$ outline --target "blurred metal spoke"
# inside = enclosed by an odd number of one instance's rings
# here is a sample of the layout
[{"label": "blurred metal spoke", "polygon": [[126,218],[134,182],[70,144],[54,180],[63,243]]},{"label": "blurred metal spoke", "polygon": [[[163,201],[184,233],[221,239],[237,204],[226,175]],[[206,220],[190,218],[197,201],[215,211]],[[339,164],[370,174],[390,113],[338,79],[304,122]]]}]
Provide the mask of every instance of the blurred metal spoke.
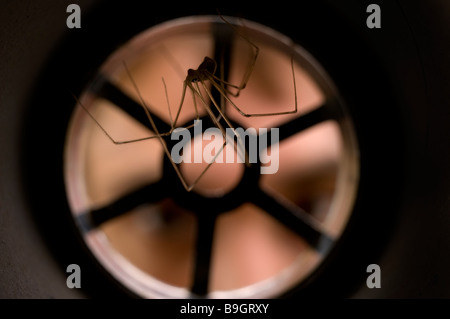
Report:
[{"label": "blurred metal spoke", "polygon": [[84,230],[88,231],[112,219],[122,215],[143,204],[157,202],[167,197],[169,193],[166,188],[166,184],[159,180],[158,182],[147,185],[136,190],[126,194],[113,202],[99,208],[84,212],[78,215],[77,221]]},{"label": "blurred metal spoke", "polygon": [[277,220],[300,236],[312,247],[322,254],[328,250],[334,242],[334,241],[322,228],[318,221],[301,208],[275,193],[269,192],[258,187],[255,191],[252,191],[250,196],[249,201],[261,208],[272,216]]},{"label": "blurred metal spoke", "polygon": [[[280,142],[284,140],[309,128],[328,120],[336,118],[329,111],[329,106],[325,104],[309,112],[280,125],[279,128],[279,140]],[[267,141],[272,141],[270,134],[271,134],[271,130],[268,131],[260,135],[259,134],[259,138]]]},{"label": "blurred metal spoke", "polygon": [[197,243],[196,243],[194,273],[193,284],[191,290],[192,293],[198,296],[202,296],[207,295],[209,283],[211,262],[214,233],[217,218],[216,214],[209,214],[205,213],[198,217]]}]

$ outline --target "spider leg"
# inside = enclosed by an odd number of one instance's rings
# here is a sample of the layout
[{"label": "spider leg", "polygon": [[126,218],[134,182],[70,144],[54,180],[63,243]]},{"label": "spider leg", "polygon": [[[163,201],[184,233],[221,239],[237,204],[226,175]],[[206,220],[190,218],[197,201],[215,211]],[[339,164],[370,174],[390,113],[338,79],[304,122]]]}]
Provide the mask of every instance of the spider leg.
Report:
[{"label": "spider leg", "polygon": [[[221,130],[222,134],[224,134],[225,140],[220,149],[213,158],[204,169],[197,177],[192,183],[191,185],[188,185],[186,181],[180,171],[178,167],[173,161],[170,154],[168,154],[168,149],[166,153],[167,153],[172,164],[175,170],[183,185],[188,192],[192,190],[207,171],[215,161],[218,156],[222,153],[225,147],[227,142],[225,130],[223,128],[216,118],[202,95],[197,82],[195,83],[195,87],[191,82],[185,81],[186,85],[191,91],[194,101],[194,106],[196,110],[197,118],[199,120],[198,113],[197,103],[195,97],[197,95],[205,108],[208,114],[216,126]],[[197,124],[191,124],[190,127],[191,127]]]},{"label": "spider leg", "polygon": [[[168,148],[166,143],[163,138],[164,134],[160,134],[147,107],[137,86],[133,79],[132,82],[135,87],[147,116],[153,129],[157,133],[156,137],[158,137],[165,153],[172,165],[183,186],[187,191],[191,191],[193,187],[189,186],[182,175],[176,163],[173,161],[172,156]],[[186,89],[186,85],[184,85],[182,99],[180,104],[180,108],[177,113],[174,124],[175,125],[177,119],[180,112],[181,107],[183,104]],[[174,126],[171,127],[170,134],[174,130]]]},{"label": "spider leg", "polygon": [[[153,129],[157,134],[156,136],[158,137],[165,153],[174,169],[182,184],[185,189],[190,192],[196,184],[189,186],[183,176],[179,168],[172,158],[172,156],[168,148],[166,143],[163,138],[164,134],[160,134],[146,105],[145,101],[144,101],[140,92],[134,80],[130,78],[137,92],[143,107]],[[176,124],[179,115],[181,110],[182,105],[184,104],[185,94],[187,86],[187,81],[185,81],[183,86],[183,90],[182,97],[179,108],[171,129],[168,133],[172,133]]]},{"label": "spider leg", "polygon": [[[228,118],[225,114],[220,106],[219,106],[204,82],[205,81],[201,81],[201,83],[208,95],[213,104],[219,113],[220,116],[217,118],[214,115],[210,110],[210,116],[218,127],[221,128],[219,121],[220,117],[227,123],[228,127],[232,129],[235,136],[236,136],[239,145],[235,145],[235,151],[240,154],[238,147],[240,147],[240,150],[244,153],[245,159],[245,165],[250,166],[248,155],[245,149],[244,144],[240,135],[236,132],[234,127]],[[217,88],[221,86],[215,82],[213,78],[209,78],[209,80],[213,85],[213,86]],[[218,90],[223,98],[228,99],[226,95],[223,90]],[[222,133],[224,136],[225,141],[227,141],[226,131],[225,133],[222,127]],[[206,105],[203,99],[202,100],[205,105]]]},{"label": "spider leg", "polygon": [[[169,101],[167,88],[163,77],[162,80],[164,86],[169,116],[171,123],[171,129],[167,132],[163,133],[159,133],[154,122],[148,107],[142,96],[138,87],[136,83],[131,75],[129,70],[127,66],[124,61],[124,66],[127,72],[131,82],[134,88],[138,95],[141,102],[141,105],[144,109],[153,129],[156,133],[156,135],[150,138],[158,137],[162,137],[171,135],[176,127],[182,107],[183,107],[185,99],[187,87],[188,87],[189,80],[187,77],[183,83],[182,95],[178,109],[174,120],[172,122],[172,116]],[[197,107],[194,102],[194,106],[197,120],[199,119],[199,115]],[[190,125],[185,128],[192,128],[195,124]]]},{"label": "spider leg", "polygon": [[[199,97],[199,98],[203,105],[206,111],[216,127],[218,127],[222,133],[222,134],[225,139],[226,135],[226,132],[222,125],[220,124],[219,120],[216,116],[212,111],[210,106],[207,103],[205,99],[201,93],[200,88],[197,81],[196,83],[195,81],[195,86],[191,84],[190,87],[193,93],[194,94]],[[200,81],[200,82],[207,93],[207,94],[211,100],[218,110],[221,117],[225,116],[217,105],[216,101],[213,98],[207,87],[204,82],[205,81]],[[228,119],[226,119],[227,124],[230,125]]]},{"label": "spider leg", "polygon": [[298,108],[297,95],[297,91],[295,75],[294,69],[293,56],[291,58],[291,66],[293,82],[294,96],[294,109],[289,111],[278,112],[262,113],[246,113],[233,102],[227,95],[227,91],[223,90],[223,87],[216,82],[216,80],[222,82],[222,80],[213,75],[209,73],[207,74],[208,78],[212,84],[229,103],[244,117],[253,117],[270,116],[283,115],[297,113]]},{"label": "spider leg", "polygon": [[[94,122],[102,131],[113,144],[119,145],[133,143],[147,140],[155,138],[168,136],[172,133],[174,129],[184,101],[186,89],[186,83],[184,83],[182,98],[180,104],[175,120],[173,122],[172,118],[166,84],[163,77],[162,80],[166,96],[167,105],[168,107],[171,124],[171,128],[168,132],[160,133],[155,124],[152,117],[147,104],[144,100],[136,83],[133,78],[125,61],[123,61],[123,64],[128,77],[138,96],[142,107],[146,115],[150,122],[152,129],[155,133],[154,135],[144,137],[135,139],[122,140],[118,140],[113,137],[102,125],[83,103],[72,93],[73,96],[76,101]],[[198,119],[198,111],[197,114]]]},{"label": "spider leg", "polygon": [[174,127],[173,122],[172,114],[170,106],[169,97],[168,95],[167,86],[165,82],[164,77],[162,77],[162,80],[164,88],[166,99],[166,100],[168,111],[171,127],[172,128]]},{"label": "spider leg", "polygon": [[246,86],[252,73],[256,63],[259,53],[259,47],[250,40],[247,35],[240,31],[240,29],[226,20],[223,16],[219,14],[219,17],[228,25],[242,38],[248,43],[254,53],[252,58],[250,60],[244,76],[243,76],[239,85],[236,85],[222,80],[214,75],[212,77],[229,87],[236,89],[236,92],[232,92],[227,88],[224,90],[229,94],[234,97],[238,97],[240,95],[240,91],[244,89]]},{"label": "spider leg", "polygon": [[[100,123],[84,104],[82,103],[78,97],[77,97],[72,93],[73,96],[77,103],[86,113],[102,131],[113,144],[119,145],[126,144],[143,141],[159,137],[156,135],[148,136],[140,138],[135,139],[123,140],[117,140],[110,134],[108,132]],[[169,133],[162,133],[164,134],[160,134],[163,136],[169,135]]]}]

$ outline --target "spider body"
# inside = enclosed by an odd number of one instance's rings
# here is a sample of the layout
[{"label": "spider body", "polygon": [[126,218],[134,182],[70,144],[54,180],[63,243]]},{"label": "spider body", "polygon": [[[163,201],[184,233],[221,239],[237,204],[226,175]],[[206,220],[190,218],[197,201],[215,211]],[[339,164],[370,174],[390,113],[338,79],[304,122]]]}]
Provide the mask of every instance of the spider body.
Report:
[{"label": "spider body", "polygon": [[207,74],[212,75],[214,75],[216,71],[217,67],[217,63],[213,59],[206,56],[202,62],[197,69],[188,69],[187,74],[185,81],[189,83],[191,82],[193,83],[202,81],[209,80]]}]

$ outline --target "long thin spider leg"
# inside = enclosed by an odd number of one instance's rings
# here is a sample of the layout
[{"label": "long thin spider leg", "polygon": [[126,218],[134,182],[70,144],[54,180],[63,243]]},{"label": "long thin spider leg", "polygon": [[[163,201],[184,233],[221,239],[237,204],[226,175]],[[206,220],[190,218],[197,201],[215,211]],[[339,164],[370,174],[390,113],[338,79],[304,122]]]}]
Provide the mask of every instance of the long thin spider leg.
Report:
[{"label": "long thin spider leg", "polygon": [[[219,115],[217,118],[211,111],[210,116],[215,119],[214,120],[215,124],[219,124],[220,117],[221,118],[223,118],[226,123],[230,128],[234,129],[233,125],[231,123],[225,114],[222,109],[217,103],[210,91],[204,82],[205,81],[200,81],[202,86],[205,90],[208,96],[219,113]],[[196,83],[197,87],[197,94],[201,93],[200,92],[198,87],[198,83]],[[203,103],[206,107],[206,103],[201,95],[200,94]],[[225,130],[221,129],[223,132],[225,135]],[[207,109],[211,110],[210,109],[210,107],[208,105]]]},{"label": "long thin spider leg", "polygon": [[[169,115],[171,122],[171,129],[168,133],[167,135],[169,135],[175,130],[179,117],[182,108],[184,104],[186,92],[188,86],[191,91],[193,89],[192,88],[189,84],[188,80],[183,81],[183,87],[181,100],[176,115],[175,120],[172,120],[172,114],[171,114],[169,101],[166,86],[164,81],[163,79],[165,89],[166,91],[166,98],[169,110]],[[200,117],[194,94],[191,92],[192,94],[195,113],[195,117],[194,124],[189,125],[184,127],[185,129],[189,129],[195,126],[197,122],[195,122],[195,120],[199,120]]]},{"label": "long thin spider leg", "polygon": [[[240,86],[234,84],[224,80],[220,78],[213,74],[210,74],[216,81],[222,84],[224,85],[222,86],[228,86],[238,90],[238,89],[241,90],[242,90],[242,88],[240,89]],[[224,88],[224,91],[228,93],[228,94],[233,96],[234,97],[238,97],[239,94],[234,93],[230,91],[226,88]]]},{"label": "long thin spider leg", "polygon": [[[221,81],[219,82],[222,87],[223,90],[226,90],[226,86],[224,78],[225,71],[225,67],[224,63],[225,63],[223,56],[222,57],[219,65],[220,69],[220,79]],[[222,113],[225,113],[226,109],[226,101],[224,97],[220,93],[220,104]],[[218,121],[220,121],[221,117],[220,115],[218,118]]]},{"label": "long thin spider leg", "polygon": [[108,133],[108,132],[100,123],[95,117],[81,101],[72,92],[72,94],[78,105],[80,105],[83,109],[94,122],[102,131],[108,138],[111,142],[117,145],[119,145],[137,142],[152,139],[158,137],[155,135],[149,136],[141,138],[126,140],[117,140]]},{"label": "long thin spider leg", "polygon": [[[206,102],[206,101],[201,93],[200,89],[198,85],[198,82],[195,82],[195,87],[191,85],[190,86],[191,89],[194,95],[195,93],[200,99],[203,105],[209,116],[215,125],[218,127],[222,134],[225,140],[224,145],[226,144],[227,136],[226,131],[220,123],[219,120],[212,111],[210,107]],[[203,87],[207,93],[209,97],[217,109],[219,110],[220,116],[226,118],[224,114],[221,111],[208,89],[203,81],[201,81]],[[232,128],[233,128],[231,124],[227,118],[226,120],[227,124]]]},{"label": "long thin spider leg", "polygon": [[[234,135],[237,137],[238,145],[235,145],[235,149],[238,155],[239,154],[240,154],[238,147],[243,151],[245,158],[245,163],[248,167],[250,165],[248,155],[243,144],[242,138],[240,136],[235,130],[234,126],[232,124],[228,118],[222,110],[223,109],[219,106],[204,82],[205,81],[201,81],[201,83],[213,104],[215,106],[219,113],[220,117],[216,118],[214,116],[214,119],[215,123],[219,124],[219,119],[222,118],[233,131]],[[228,99],[224,93],[222,92],[224,91],[218,90],[223,98]],[[210,81],[215,87],[220,86],[212,80],[210,78]],[[227,140],[226,132],[222,131],[224,135],[225,140]]]},{"label": "long thin spider leg", "polygon": [[133,86],[136,91],[141,102],[148,119],[149,119],[151,125],[153,129],[157,134],[156,136],[158,137],[166,155],[169,159],[178,176],[184,187],[189,192],[192,188],[189,187],[186,182],[176,164],[173,160],[169,150],[161,134],[159,134],[159,131],[156,126],[145,102],[136,83],[129,72],[128,68],[126,67],[127,72],[130,77],[130,80]]},{"label": "long thin spider leg", "polygon": [[[190,90],[193,98],[193,101],[195,113],[195,119],[198,120],[200,118],[196,101],[193,91],[195,91],[194,90],[187,78],[183,83],[183,88],[181,100],[178,109],[176,116],[172,124],[172,127],[170,133],[172,133],[175,128],[178,121],[179,115],[180,117],[181,110],[184,104],[185,97],[188,86]],[[196,122],[194,122],[194,124],[189,125],[184,128],[188,129],[194,127]]]},{"label": "long thin spider leg", "polygon": [[[237,134],[233,126],[225,114],[219,106],[218,106],[216,101],[210,91],[202,79],[201,83],[208,96],[219,113],[218,117],[215,116],[210,107],[206,102],[199,89],[198,82],[195,83],[196,87],[194,91],[200,98],[209,116],[213,122],[221,131],[225,141],[220,151],[220,153],[228,142],[228,137],[226,131],[220,123],[220,119],[223,118],[227,124],[233,131],[236,136],[238,141],[238,145],[235,145],[236,154],[240,154],[237,148],[239,146],[241,150],[244,149],[245,159],[246,166],[250,166],[249,162],[248,155],[243,146],[242,140],[238,133]],[[216,154],[214,161],[217,156]]]},{"label": "long thin spider leg", "polygon": [[[153,130],[157,133],[154,135],[135,139],[121,140],[117,140],[110,134],[82,102],[72,93],[71,93],[76,101],[94,122],[102,131],[113,144],[119,145],[133,143],[147,140],[155,138],[159,136],[166,136],[170,135],[173,131],[175,125],[171,125],[171,129],[169,132],[161,133],[156,129],[156,125],[153,126]],[[125,61],[123,61],[123,64],[128,76],[130,79],[135,89],[138,94],[141,101],[141,105],[146,113],[147,117],[151,116],[150,112],[148,111],[148,107],[140,93],[134,80],[132,77],[130,72]],[[169,115],[172,123],[172,119],[171,112],[167,92],[167,88],[164,79],[162,79],[166,94],[167,101],[169,110]],[[151,122],[155,124],[152,118]]]},{"label": "long thin spider leg", "polygon": [[[137,85],[132,77],[130,77],[133,86],[136,91],[144,109],[147,116],[153,129],[158,134],[154,137],[158,137],[163,148],[165,153],[172,165],[184,188],[189,192],[192,190],[211,165],[215,162],[216,158],[220,155],[224,148],[226,143],[226,140],[223,144],[220,150],[213,159],[204,170],[196,179],[192,184],[193,185],[188,185],[177,165],[173,160],[169,150],[162,136],[159,132],[156,126],[145,102],[143,98]],[[188,81],[185,81],[180,107],[178,111],[171,131],[173,131],[175,125],[177,120],[180,113],[181,108],[184,102],[185,94],[187,87],[189,87],[194,95],[196,92],[200,97],[202,102],[206,108],[206,103],[198,90],[198,93],[191,85],[187,85]],[[197,109],[197,106],[195,106],[198,120],[199,116]]]},{"label": "long thin spider leg", "polygon": [[[99,98],[103,98],[116,106],[128,116],[132,119],[150,129],[151,129],[145,112],[142,112],[142,105],[132,97],[126,93],[119,87],[114,84],[107,78],[103,75],[99,74],[93,83],[89,87],[89,92]],[[168,124],[159,117],[153,113],[152,114],[153,118],[160,131],[170,131],[170,125]]]},{"label": "long thin spider leg", "polygon": [[170,106],[169,98],[166,84],[163,76],[162,79],[162,80],[164,88],[166,99],[168,110],[169,117],[172,130],[174,128],[172,114]]},{"label": "long thin spider leg", "polygon": [[171,50],[168,49],[165,45],[161,45],[159,50],[156,51],[161,54],[162,57],[168,60],[171,66],[180,78],[182,80],[186,79],[185,78],[185,72],[184,68],[180,65],[178,61],[172,54]]},{"label": "long thin spider leg", "polygon": [[[168,136],[171,135],[176,126],[181,109],[184,103],[186,88],[186,80],[183,86],[183,91],[181,100],[180,105],[175,118],[173,122],[169,131],[164,133],[160,133],[156,125],[150,112],[149,113],[149,108],[142,95],[125,61],[122,62],[129,78],[134,88],[138,95],[140,102],[141,100],[141,105],[145,112],[150,122],[153,129],[157,134],[151,138]],[[172,117],[171,114],[169,102],[166,85],[164,79],[162,79],[163,84],[165,89],[166,98],[168,105],[170,118]]]},{"label": "long thin spider leg", "polygon": [[[195,87],[190,83],[188,83],[188,86],[191,91],[195,102],[195,95],[197,95],[202,103],[204,107],[211,119],[217,127],[221,130],[224,135],[225,140],[220,149],[215,155],[198,177],[194,180],[192,184],[186,188],[189,192],[192,190],[207,171],[216,160],[218,156],[222,153],[227,143],[226,135],[225,131],[221,125],[217,120],[214,115],[209,106],[206,102],[200,91],[197,82]],[[181,175],[182,180],[184,181],[184,179]],[[178,173],[178,168],[176,168],[176,169]],[[193,103],[196,104],[196,102]]]},{"label": "long thin spider leg", "polygon": [[[222,133],[222,134],[225,138],[226,134],[225,130],[223,127],[220,123],[216,116],[212,111],[210,107],[207,103],[204,97],[201,92],[199,87],[198,82],[195,82],[195,86],[191,84],[189,84],[189,86],[193,94],[194,99],[195,101],[195,95],[198,96],[204,107],[204,108],[215,125],[219,128]],[[205,84],[201,81],[203,87],[207,93],[211,100],[216,105],[214,100],[208,89]]]},{"label": "long thin spider leg", "polygon": [[[189,85],[188,85],[191,91],[191,95],[193,99],[193,103],[194,107],[196,120],[199,120],[199,113],[197,103],[197,101],[195,97],[195,92],[194,88],[193,88],[191,83],[189,81]],[[199,96],[201,96],[201,95],[198,91]],[[195,125],[190,125],[192,126],[196,125],[194,124]]]},{"label": "long thin spider leg", "polygon": [[180,114],[181,112],[182,107],[184,103],[187,86],[187,82],[186,79],[183,83],[182,95],[181,100],[176,114],[172,127],[172,131],[176,125],[177,122]]},{"label": "long thin spider leg", "polygon": [[[247,84],[255,66],[259,53],[259,47],[250,40],[247,35],[242,32],[235,26],[229,22],[219,13],[219,17],[228,25],[251,46],[254,50],[254,55],[252,59],[251,59],[244,75],[241,82],[238,86],[223,82],[228,85],[238,90],[234,93],[225,90],[230,94],[235,97],[239,96],[241,90],[245,88]],[[216,78],[220,81],[224,81],[218,78]]]},{"label": "long thin spider leg", "polygon": [[297,89],[295,75],[293,60],[293,55],[291,58],[291,67],[293,80],[294,96],[294,110],[281,112],[261,113],[246,113],[233,102],[227,95],[228,92],[224,92],[222,88],[216,81],[217,80],[221,81],[220,79],[209,73],[205,73],[212,84],[224,97],[242,116],[247,117],[252,117],[271,116],[291,114],[297,113],[298,108],[297,93]]}]

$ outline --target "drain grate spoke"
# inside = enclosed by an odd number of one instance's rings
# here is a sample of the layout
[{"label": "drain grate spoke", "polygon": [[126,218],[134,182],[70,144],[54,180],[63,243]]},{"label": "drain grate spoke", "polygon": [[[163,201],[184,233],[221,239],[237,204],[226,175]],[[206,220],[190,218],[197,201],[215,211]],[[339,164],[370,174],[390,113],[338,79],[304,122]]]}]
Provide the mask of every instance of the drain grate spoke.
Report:
[{"label": "drain grate spoke", "polygon": [[167,185],[161,181],[147,185],[124,195],[113,202],[101,207],[79,214],[77,218],[78,222],[84,230],[89,231],[112,219],[120,216],[143,204],[157,202],[167,197],[169,193],[165,185]]},{"label": "drain grate spoke", "polygon": [[216,214],[211,214],[205,213],[198,217],[198,222],[195,263],[194,268],[194,273],[193,284],[191,290],[192,293],[198,296],[203,296],[207,294],[208,290],[210,275],[212,251],[213,246],[214,232],[217,216]]},{"label": "drain grate spoke", "polygon": [[250,195],[249,201],[261,208],[287,227],[303,238],[310,246],[314,248],[320,253],[326,253],[332,245],[334,241],[322,228],[318,221],[301,208],[292,203],[286,199],[274,193],[264,190],[258,187]]}]

